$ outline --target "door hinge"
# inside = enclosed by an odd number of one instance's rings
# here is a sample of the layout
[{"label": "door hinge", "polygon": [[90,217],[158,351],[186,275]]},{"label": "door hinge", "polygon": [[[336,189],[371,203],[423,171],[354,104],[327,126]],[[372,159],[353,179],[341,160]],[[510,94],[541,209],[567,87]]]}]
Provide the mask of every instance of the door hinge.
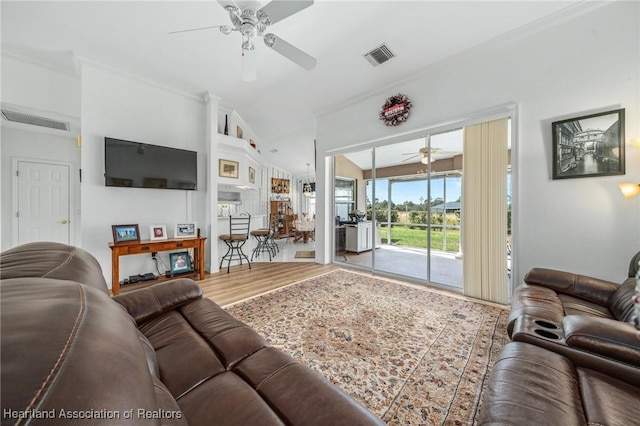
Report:
[{"label": "door hinge", "polygon": [[16,170],[16,176],[19,176],[19,170]]},{"label": "door hinge", "polygon": [[19,218],[20,217],[20,213],[18,212],[16,212],[16,217]]}]

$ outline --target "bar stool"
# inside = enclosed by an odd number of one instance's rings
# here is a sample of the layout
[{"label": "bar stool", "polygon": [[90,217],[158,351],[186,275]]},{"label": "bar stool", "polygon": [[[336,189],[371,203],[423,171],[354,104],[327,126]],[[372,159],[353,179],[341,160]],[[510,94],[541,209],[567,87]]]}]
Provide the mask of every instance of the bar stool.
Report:
[{"label": "bar stool", "polygon": [[256,257],[265,252],[269,255],[269,260],[272,261],[272,257],[274,257],[279,249],[274,239],[275,230],[274,229],[275,215],[269,215],[269,228],[261,228],[250,232],[258,242],[252,253],[251,260],[252,262],[255,254]]},{"label": "bar stool", "polygon": [[229,234],[224,234],[219,236],[220,240],[224,241],[228,248],[227,252],[221,259],[219,268],[222,268],[222,264],[226,259],[227,263],[227,272],[229,273],[231,260],[239,260],[241,266],[243,258],[246,260],[251,270],[251,264],[248,257],[243,253],[242,248],[249,238],[250,220],[250,215],[246,213],[243,213],[237,217],[229,216]]}]

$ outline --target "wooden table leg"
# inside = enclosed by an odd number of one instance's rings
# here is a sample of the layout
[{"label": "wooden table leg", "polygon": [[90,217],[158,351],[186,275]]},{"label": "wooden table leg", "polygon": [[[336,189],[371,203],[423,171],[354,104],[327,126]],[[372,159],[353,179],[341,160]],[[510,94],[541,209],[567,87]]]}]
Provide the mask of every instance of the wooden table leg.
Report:
[{"label": "wooden table leg", "polygon": [[113,250],[112,253],[112,292],[114,296],[118,296],[120,288],[119,283],[119,254],[117,250]]}]

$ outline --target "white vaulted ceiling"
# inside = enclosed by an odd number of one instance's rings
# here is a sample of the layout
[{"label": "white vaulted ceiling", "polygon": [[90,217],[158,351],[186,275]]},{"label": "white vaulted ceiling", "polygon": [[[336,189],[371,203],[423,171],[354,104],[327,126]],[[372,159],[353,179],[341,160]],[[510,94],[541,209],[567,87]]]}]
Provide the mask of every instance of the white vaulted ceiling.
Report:
[{"label": "white vaulted ceiling", "polygon": [[[52,53],[73,51],[81,58],[132,74],[198,96],[208,92],[220,98],[222,104],[238,112],[253,130],[266,160],[299,176],[306,176],[306,163],[313,163],[314,117],[367,94],[387,87],[451,56],[545,19],[581,2],[571,1],[343,1],[319,0],[310,7],[273,25],[270,31],[316,58],[318,67],[311,71],[306,71],[265,46],[260,40],[257,44],[257,82],[242,82],[240,36],[237,32],[227,36],[214,29],[168,35],[171,31],[230,23],[228,15],[215,0],[202,1],[125,1],[23,2],[2,1],[2,37],[3,49],[30,55],[38,54],[51,58]],[[397,57],[373,68],[362,55],[383,43],[387,45]],[[268,2],[237,1],[239,5],[262,5]],[[287,156],[269,154],[274,147]]]}]

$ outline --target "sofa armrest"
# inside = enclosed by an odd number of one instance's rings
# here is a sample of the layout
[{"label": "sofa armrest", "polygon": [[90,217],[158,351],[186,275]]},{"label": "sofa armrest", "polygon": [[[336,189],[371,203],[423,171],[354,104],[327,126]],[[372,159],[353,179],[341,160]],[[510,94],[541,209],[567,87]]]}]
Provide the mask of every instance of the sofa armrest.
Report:
[{"label": "sofa armrest", "polygon": [[123,306],[138,325],[149,319],[169,310],[173,309],[190,301],[202,298],[202,289],[192,279],[182,278],[156,284],[148,287],[115,296],[112,298]]},{"label": "sofa armrest", "polygon": [[570,295],[604,306],[608,306],[608,301],[615,291],[619,288],[618,284],[608,281],[600,279],[557,270],[542,268],[532,268],[525,276],[524,281],[528,284],[541,286],[549,288],[557,292]]},{"label": "sofa armrest", "polygon": [[632,324],[605,318],[577,315],[567,315],[563,321],[563,326],[566,342],[569,347],[585,351],[637,367],[640,367],[640,342],[637,338],[635,329]]}]

